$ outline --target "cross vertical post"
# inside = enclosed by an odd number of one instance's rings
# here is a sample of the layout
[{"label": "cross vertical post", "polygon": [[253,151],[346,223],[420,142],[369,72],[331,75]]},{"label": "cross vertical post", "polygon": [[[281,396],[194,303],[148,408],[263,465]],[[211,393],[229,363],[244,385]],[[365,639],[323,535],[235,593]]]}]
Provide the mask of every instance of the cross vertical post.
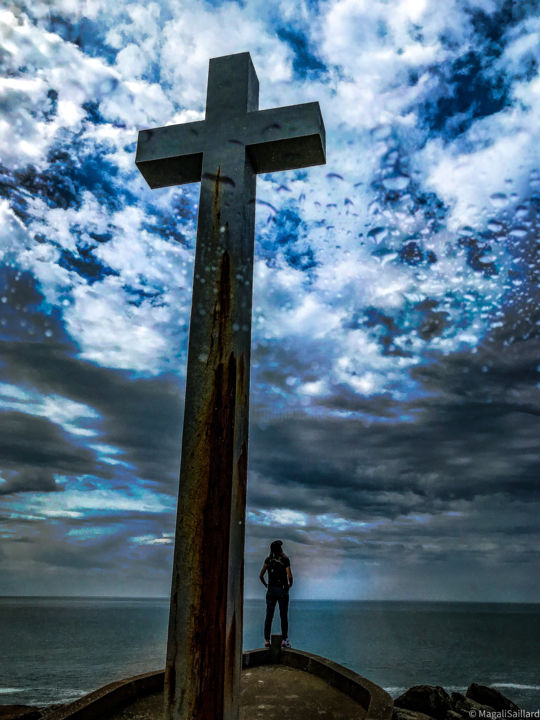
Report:
[{"label": "cross vertical post", "polygon": [[180,476],[165,679],[165,720],[237,720],[242,652],[243,604],[243,566],[247,469],[251,330],[256,174],[325,163],[325,133],[318,103],[258,111],[258,81],[249,52],[210,59],[205,120],[139,132],[136,163],[151,188],[201,181],[189,341]]}]

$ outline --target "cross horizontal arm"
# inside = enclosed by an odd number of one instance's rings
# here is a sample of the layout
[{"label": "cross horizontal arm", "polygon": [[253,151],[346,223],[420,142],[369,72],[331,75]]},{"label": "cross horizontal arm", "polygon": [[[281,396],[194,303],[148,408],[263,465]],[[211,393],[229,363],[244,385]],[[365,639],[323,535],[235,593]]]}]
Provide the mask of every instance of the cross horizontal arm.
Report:
[{"label": "cross horizontal arm", "polygon": [[245,140],[248,154],[256,173],[267,173],[277,171],[294,169],[325,163],[325,129],[318,101],[303,104],[247,113],[247,131]]},{"label": "cross horizontal arm", "polygon": [[202,161],[206,133],[204,120],[182,124],[178,124],[140,131],[138,137],[137,149],[135,162],[151,189],[201,181]]}]

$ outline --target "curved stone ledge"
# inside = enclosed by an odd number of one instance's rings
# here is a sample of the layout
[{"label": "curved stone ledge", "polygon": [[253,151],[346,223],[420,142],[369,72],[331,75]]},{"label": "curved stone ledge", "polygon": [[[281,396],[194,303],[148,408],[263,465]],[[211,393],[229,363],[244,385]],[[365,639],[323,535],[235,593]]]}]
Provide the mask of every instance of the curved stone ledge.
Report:
[{"label": "curved stone ledge", "polygon": [[164,686],[164,671],[158,671],[135,676],[108,684],[89,694],[71,703],[43,715],[44,720],[102,720],[110,713],[129,704],[139,698],[162,691]]},{"label": "curved stone ledge", "polygon": [[390,695],[379,686],[349,669],[323,657],[305,651],[281,647],[281,635],[272,635],[270,651],[266,649],[257,649],[243,653],[243,668],[257,665],[277,663],[308,672],[318,676],[330,685],[358,702],[366,711],[366,720],[391,720],[394,702]]},{"label": "curved stone ledge", "polygon": [[[316,675],[333,687],[357,701],[366,711],[366,720],[392,720],[393,700],[382,688],[352,671],[325,658],[301,650],[280,648],[277,642],[273,642],[272,652],[267,649],[256,649],[243,653],[242,662],[243,669],[267,664],[280,664]],[[44,720],[104,720],[107,716],[141,698],[164,690],[164,670],[135,676],[124,680],[111,683],[69,704],[43,715]]]}]

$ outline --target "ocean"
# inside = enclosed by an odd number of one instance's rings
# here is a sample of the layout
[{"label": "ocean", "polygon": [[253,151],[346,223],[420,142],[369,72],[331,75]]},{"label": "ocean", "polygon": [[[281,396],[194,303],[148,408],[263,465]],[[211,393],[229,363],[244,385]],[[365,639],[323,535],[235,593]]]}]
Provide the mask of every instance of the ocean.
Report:
[{"label": "ocean", "polygon": [[[382,686],[394,697],[415,684],[441,685],[448,691],[464,691],[471,681],[494,686],[524,709],[535,710],[540,707],[540,604],[459,603],[445,602],[312,601],[291,599],[289,615],[291,645],[329,658],[355,671]],[[72,700],[105,684],[131,675],[164,668],[169,601],[156,599],[72,598],[5,598],[0,598],[0,704],[29,704],[44,705]],[[246,600],[244,614],[244,650],[263,646],[262,627],[265,609],[264,599]],[[272,632],[280,632],[277,608]]]}]

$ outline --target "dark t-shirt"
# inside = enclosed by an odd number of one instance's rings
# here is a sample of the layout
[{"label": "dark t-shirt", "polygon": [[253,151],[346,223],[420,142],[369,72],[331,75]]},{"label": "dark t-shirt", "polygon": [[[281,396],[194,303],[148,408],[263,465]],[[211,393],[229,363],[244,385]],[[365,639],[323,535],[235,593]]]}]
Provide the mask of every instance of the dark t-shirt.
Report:
[{"label": "dark t-shirt", "polygon": [[286,567],[290,567],[290,559],[285,555],[278,557],[268,556],[264,561],[267,566],[268,576],[268,585],[288,589],[289,585],[286,571]]}]

